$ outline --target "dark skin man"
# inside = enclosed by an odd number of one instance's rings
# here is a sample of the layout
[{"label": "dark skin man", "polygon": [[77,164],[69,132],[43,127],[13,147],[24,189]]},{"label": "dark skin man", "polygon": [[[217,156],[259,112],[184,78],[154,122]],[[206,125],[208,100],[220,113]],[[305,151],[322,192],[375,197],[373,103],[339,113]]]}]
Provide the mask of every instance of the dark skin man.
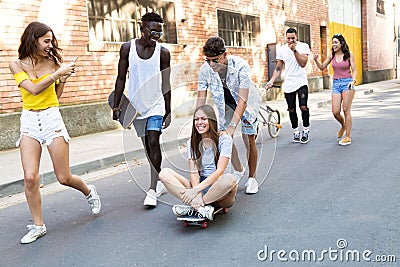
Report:
[{"label": "dark skin man", "polygon": [[[144,60],[150,59],[153,55],[155,50],[157,41],[160,39],[162,32],[162,23],[155,21],[142,21],[141,30],[142,35],[140,39],[135,40],[137,55]],[[162,155],[159,140],[161,132],[159,131],[148,130],[142,140],[143,144],[146,150],[146,154],[148,159],[151,164],[151,178],[150,189],[155,190],[157,185],[158,177],[161,167]],[[161,47],[160,62],[160,69],[162,77],[162,84],[161,88],[165,103],[165,114],[163,118],[163,129],[167,128],[171,122],[171,118],[170,114],[171,110],[170,62],[170,52],[165,47]],[[129,66],[129,56],[131,45],[131,40],[122,45],[120,52],[120,56],[118,66],[118,74],[115,86],[115,90],[114,107],[118,107],[125,87],[126,79]],[[119,120],[120,111],[117,109],[113,111],[113,120]],[[130,76],[130,79],[135,79],[135,77]]]}]

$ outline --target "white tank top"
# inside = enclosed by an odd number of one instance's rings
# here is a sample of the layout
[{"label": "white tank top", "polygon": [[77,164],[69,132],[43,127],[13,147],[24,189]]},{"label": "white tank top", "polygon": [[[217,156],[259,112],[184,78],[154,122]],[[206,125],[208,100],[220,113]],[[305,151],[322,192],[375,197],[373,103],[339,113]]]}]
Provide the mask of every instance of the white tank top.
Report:
[{"label": "white tank top", "polygon": [[160,67],[160,61],[161,45],[157,42],[153,55],[148,59],[141,59],[137,53],[136,46],[136,39],[132,39],[129,54],[129,72],[128,93],[128,97],[133,105],[141,114],[137,119],[143,119],[157,115],[164,116],[165,112],[165,104],[162,92],[162,83]]}]

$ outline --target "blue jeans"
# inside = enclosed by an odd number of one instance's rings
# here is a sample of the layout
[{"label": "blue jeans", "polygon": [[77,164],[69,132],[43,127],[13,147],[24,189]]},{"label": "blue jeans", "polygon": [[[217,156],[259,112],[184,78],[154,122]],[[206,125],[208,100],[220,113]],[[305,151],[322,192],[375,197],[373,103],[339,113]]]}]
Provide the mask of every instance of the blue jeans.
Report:
[{"label": "blue jeans", "polygon": [[307,106],[308,98],[308,87],[307,85],[303,85],[297,90],[293,92],[289,93],[284,93],[286,101],[288,106],[289,116],[293,130],[294,129],[298,127],[298,118],[296,110],[296,95],[298,96],[298,100],[300,108],[301,106],[306,107],[306,109],[301,111],[302,120],[304,128],[305,127],[309,127],[310,125],[310,121],[309,119],[310,115],[309,110]]}]

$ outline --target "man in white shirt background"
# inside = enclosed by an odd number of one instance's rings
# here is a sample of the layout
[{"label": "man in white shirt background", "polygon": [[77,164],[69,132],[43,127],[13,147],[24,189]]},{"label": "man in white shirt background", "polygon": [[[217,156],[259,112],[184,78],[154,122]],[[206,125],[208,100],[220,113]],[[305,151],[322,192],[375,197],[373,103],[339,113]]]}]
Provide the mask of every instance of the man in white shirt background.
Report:
[{"label": "man in white shirt background", "polygon": [[[305,144],[309,142],[309,128],[310,124],[309,117],[310,117],[309,110],[307,106],[308,96],[308,83],[306,70],[303,68],[306,66],[308,59],[308,55],[311,53],[308,44],[298,41],[297,31],[293,28],[289,28],[286,32],[286,39],[287,43],[281,47],[277,47],[276,57],[277,61],[275,69],[271,78],[267,83],[265,88],[267,89],[271,87],[276,79],[281,75],[283,64],[285,67],[285,80],[283,84],[283,90],[288,107],[289,115],[293,131],[293,142]],[[298,97],[299,105],[301,112],[303,126],[303,130],[301,136],[298,126],[298,118],[296,110],[296,94]]]}]

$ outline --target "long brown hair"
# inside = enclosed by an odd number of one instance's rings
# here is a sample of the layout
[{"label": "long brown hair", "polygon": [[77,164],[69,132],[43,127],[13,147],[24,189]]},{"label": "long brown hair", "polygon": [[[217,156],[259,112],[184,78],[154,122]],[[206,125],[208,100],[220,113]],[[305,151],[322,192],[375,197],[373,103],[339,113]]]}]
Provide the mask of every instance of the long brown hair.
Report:
[{"label": "long brown hair", "polygon": [[193,120],[191,138],[191,159],[195,160],[196,165],[199,171],[202,170],[202,164],[201,159],[202,151],[200,151],[200,146],[202,149],[202,136],[197,130],[195,126],[195,122],[194,117],[199,110],[203,111],[206,115],[208,119],[209,127],[210,139],[212,140],[214,153],[214,160],[216,167],[219,157],[220,153],[218,149],[219,143],[219,139],[218,126],[215,112],[212,106],[208,105],[202,105],[197,108],[194,113]]},{"label": "long brown hair", "polygon": [[[334,34],[332,38],[332,41],[335,37],[339,41],[341,45],[341,49],[344,55],[343,57],[343,61],[348,60],[346,59],[350,58],[350,51],[347,43],[343,35],[339,33],[340,34]],[[332,47],[332,59],[335,55],[335,52]]]},{"label": "long brown hair", "polygon": [[18,49],[19,57],[20,60],[29,57],[32,61],[34,65],[37,61],[37,42],[39,38],[43,36],[50,31],[53,37],[51,41],[52,46],[53,46],[50,50],[49,55],[54,61],[57,66],[63,62],[62,57],[59,53],[63,50],[58,47],[58,43],[53,31],[50,27],[45,24],[38,22],[31,22],[25,29],[21,37],[21,43]]}]

